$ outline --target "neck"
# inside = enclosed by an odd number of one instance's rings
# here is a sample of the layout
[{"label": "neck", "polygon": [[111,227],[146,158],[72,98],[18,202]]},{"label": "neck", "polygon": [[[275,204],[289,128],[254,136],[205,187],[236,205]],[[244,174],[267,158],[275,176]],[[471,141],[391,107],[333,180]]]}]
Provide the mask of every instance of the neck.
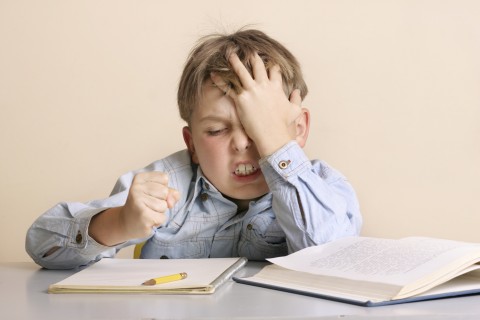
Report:
[{"label": "neck", "polygon": [[262,196],[252,199],[237,199],[224,195],[225,198],[231,201],[237,205],[237,213],[242,212],[248,210],[250,202],[253,201],[255,201],[261,198]]}]

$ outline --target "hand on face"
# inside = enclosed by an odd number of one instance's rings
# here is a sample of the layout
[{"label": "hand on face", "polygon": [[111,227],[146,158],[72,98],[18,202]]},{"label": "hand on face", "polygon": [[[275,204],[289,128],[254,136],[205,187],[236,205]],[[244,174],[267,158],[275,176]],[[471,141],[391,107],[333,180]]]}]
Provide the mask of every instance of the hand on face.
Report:
[{"label": "hand on face", "polygon": [[216,74],[212,74],[211,78],[214,84],[234,101],[238,117],[247,134],[255,143],[261,157],[268,156],[296,137],[295,123],[302,114],[300,91],[295,89],[290,96],[290,101],[286,96],[282,84],[282,78],[279,67],[275,65],[268,72],[260,56],[256,53],[251,59],[253,78],[235,53],[229,57],[229,62],[241,81],[243,91],[238,94]]}]

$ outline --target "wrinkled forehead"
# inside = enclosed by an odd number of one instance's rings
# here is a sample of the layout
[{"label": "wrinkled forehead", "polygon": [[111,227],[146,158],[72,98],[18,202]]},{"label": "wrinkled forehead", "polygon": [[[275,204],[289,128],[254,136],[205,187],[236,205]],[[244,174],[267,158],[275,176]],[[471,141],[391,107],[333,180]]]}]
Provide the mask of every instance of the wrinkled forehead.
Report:
[{"label": "wrinkled forehead", "polygon": [[213,121],[213,119],[228,121],[233,121],[233,119],[236,115],[235,106],[233,100],[229,97],[225,95],[223,91],[216,86],[210,81],[207,80],[203,83],[201,92],[197,102],[192,111],[191,121],[190,126],[195,126],[195,124],[203,123],[207,121]]}]

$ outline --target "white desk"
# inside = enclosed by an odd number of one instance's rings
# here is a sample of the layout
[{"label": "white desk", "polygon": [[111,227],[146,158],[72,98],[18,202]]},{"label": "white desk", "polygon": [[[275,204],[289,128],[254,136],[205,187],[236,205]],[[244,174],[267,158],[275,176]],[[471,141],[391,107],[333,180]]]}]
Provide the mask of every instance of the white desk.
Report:
[{"label": "white desk", "polygon": [[[201,296],[174,295],[68,294],[48,294],[46,291],[49,285],[71,275],[73,271],[55,271],[41,269],[33,263],[1,263],[0,268],[0,319],[16,320],[23,319],[47,320],[60,319],[72,320],[79,319],[251,319],[408,319],[434,320],[443,319],[480,319],[480,295],[467,297],[412,303],[400,305],[368,308],[256,287],[240,284],[230,281],[223,286],[213,295]],[[236,274],[242,276],[257,272],[263,264],[259,263],[249,262],[246,268]]]}]

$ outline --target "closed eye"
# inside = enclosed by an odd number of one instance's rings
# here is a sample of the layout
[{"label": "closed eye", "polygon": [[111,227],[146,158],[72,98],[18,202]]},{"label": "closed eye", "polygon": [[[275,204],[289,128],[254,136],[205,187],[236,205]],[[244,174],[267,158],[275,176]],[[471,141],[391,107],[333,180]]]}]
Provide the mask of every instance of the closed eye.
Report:
[{"label": "closed eye", "polygon": [[224,129],[212,130],[208,130],[207,133],[209,136],[217,136],[221,134],[226,132],[227,130],[227,128],[222,128]]}]

